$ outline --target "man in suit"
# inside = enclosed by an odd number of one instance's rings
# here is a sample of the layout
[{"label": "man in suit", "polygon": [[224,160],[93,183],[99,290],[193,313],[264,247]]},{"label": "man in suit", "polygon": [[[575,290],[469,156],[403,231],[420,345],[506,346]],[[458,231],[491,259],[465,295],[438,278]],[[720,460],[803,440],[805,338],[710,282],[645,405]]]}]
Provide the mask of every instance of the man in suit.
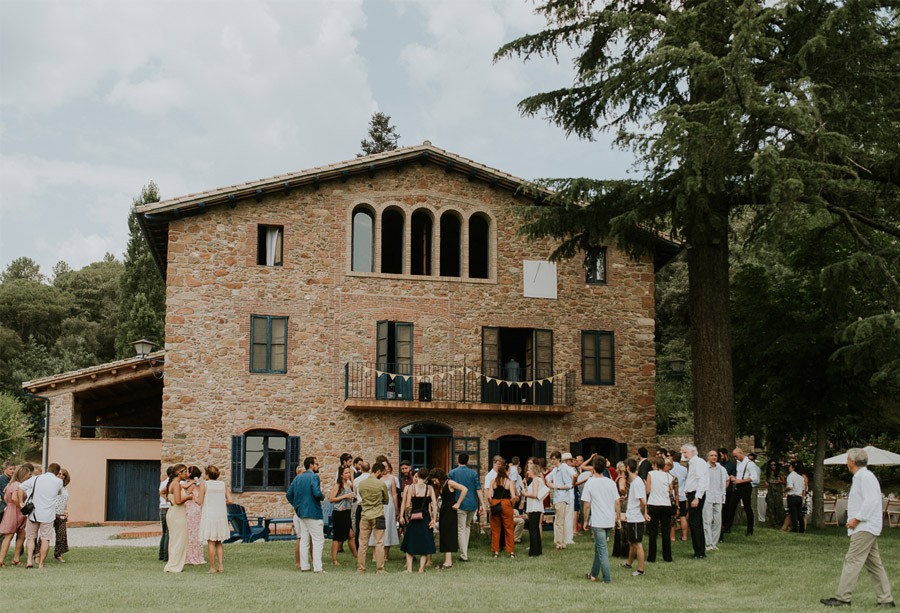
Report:
[{"label": "man in suit", "polygon": [[648,451],[645,447],[641,447],[638,449],[637,468],[637,474],[645,483],[648,474],[652,470],[652,466],[648,459]]},{"label": "man in suit", "polygon": [[323,494],[321,488],[318,463],[315,457],[307,457],[304,461],[305,472],[296,476],[287,490],[286,497],[295,511],[294,525],[300,540],[300,565],[302,573],[310,570],[309,551],[310,541],[312,541],[312,568],[315,573],[320,573],[324,572],[322,565],[322,553],[324,542],[324,525],[322,507]]}]

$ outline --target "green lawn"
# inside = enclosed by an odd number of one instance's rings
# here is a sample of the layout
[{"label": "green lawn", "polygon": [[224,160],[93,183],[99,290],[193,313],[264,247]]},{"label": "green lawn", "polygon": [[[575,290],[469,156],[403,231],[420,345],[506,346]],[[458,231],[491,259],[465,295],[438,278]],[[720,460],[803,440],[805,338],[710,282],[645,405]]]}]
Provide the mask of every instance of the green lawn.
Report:
[{"label": "green lawn", "polygon": [[[226,545],[226,574],[208,576],[206,567],[189,567],[180,575],[164,575],[155,549],[122,547],[72,550],[63,566],[51,560],[43,571],[11,567],[0,569],[0,580],[26,610],[46,610],[51,606],[69,611],[146,610],[286,611],[291,610],[376,611],[412,610],[417,611],[500,611],[513,610],[568,611],[610,610],[673,611],[677,610],[792,611],[826,610],[817,600],[834,595],[848,541],[843,528],[798,535],[762,528],[752,539],[736,533],[705,561],[691,561],[689,543],[675,542],[674,563],[647,564],[647,575],[635,579],[613,559],[613,584],[588,583],[583,577],[592,562],[592,544],[589,537],[576,537],[577,545],[560,552],[553,550],[551,533],[545,533],[545,556],[534,559],[527,558],[527,544],[518,547],[518,559],[491,559],[485,542],[479,539],[470,550],[471,561],[445,571],[429,570],[424,576],[403,574],[399,553],[395,548],[385,576],[375,576],[374,567],[363,577],[358,576],[346,552],[342,568],[327,566],[325,576],[295,571],[292,542]],[[900,582],[900,529],[885,529],[879,544],[896,592]],[[853,609],[875,608],[873,586],[863,572],[856,591]]]}]

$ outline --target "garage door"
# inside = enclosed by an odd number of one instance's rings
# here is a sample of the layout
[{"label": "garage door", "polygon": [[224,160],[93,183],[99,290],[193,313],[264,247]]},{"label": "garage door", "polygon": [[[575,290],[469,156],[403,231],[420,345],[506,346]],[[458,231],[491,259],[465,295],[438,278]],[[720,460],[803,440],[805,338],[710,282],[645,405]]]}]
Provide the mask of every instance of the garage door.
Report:
[{"label": "garage door", "polygon": [[153,521],[159,518],[159,504],[158,491],[160,483],[160,461],[108,460],[107,467],[107,488],[106,521]]}]

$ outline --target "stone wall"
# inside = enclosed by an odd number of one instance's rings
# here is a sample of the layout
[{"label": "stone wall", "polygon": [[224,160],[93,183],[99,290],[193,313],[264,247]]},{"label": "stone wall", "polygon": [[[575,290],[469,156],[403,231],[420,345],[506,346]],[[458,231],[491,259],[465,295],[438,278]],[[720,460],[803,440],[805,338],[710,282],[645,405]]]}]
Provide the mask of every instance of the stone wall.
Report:
[{"label": "stone wall", "polygon": [[[163,403],[163,464],[185,462],[220,465],[228,480],[231,464],[231,436],[266,427],[301,437],[301,456],[319,455],[324,481],[331,482],[340,452],[372,458],[380,452],[397,459],[400,426],[428,417],[452,428],[455,435],[480,437],[482,469],[487,469],[488,440],[506,434],[523,434],[547,441],[548,452],[588,437],[604,437],[627,443],[630,449],[655,444],[653,265],[650,257],[635,261],[613,247],[608,250],[608,284],[586,286],[580,258],[558,264],[558,300],[523,298],[523,260],[546,260],[554,244],[530,241],[515,234],[520,222],[513,209],[520,202],[509,192],[430,166],[417,165],[297,190],[287,194],[210,209],[204,214],[171,222],[168,249],[166,340],[167,362]],[[478,415],[459,413],[361,412],[344,409],[344,364],[349,361],[375,362],[376,322],[382,320],[413,322],[415,364],[480,364],[482,326],[552,329],[554,371],[573,371],[577,382],[575,410],[565,415]],[[351,214],[361,202],[378,212],[391,205],[406,214],[405,271],[410,271],[409,222],[412,211],[425,207],[434,215],[435,253],[439,253],[438,224],[442,211],[452,210],[464,219],[478,211],[491,217],[490,279],[468,280],[466,252],[462,253],[462,279],[350,272]],[[287,374],[249,373],[250,315],[289,316]],[[599,330],[615,332],[615,386],[581,385],[581,330]],[[257,224],[281,225],[285,227],[283,267],[256,265]],[[287,513],[283,494],[256,492],[236,496],[255,512]],[[463,249],[469,239],[463,221]],[[376,243],[376,261],[382,247]]]}]

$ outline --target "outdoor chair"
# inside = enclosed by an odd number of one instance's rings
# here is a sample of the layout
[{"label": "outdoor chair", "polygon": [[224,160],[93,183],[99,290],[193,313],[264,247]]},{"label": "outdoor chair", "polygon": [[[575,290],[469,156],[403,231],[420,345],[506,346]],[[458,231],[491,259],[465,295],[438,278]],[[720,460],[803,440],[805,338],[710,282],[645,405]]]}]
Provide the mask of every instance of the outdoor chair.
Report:
[{"label": "outdoor chair", "polygon": [[825,525],[831,525],[835,526],[839,525],[836,510],[836,499],[832,498],[824,498],[823,512]]},{"label": "outdoor chair", "polygon": [[892,528],[900,526],[900,499],[888,499],[886,509],[885,507],[885,512],[888,522],[888,526]]},{"label": "outdoor chair", "polygon": [[250,543],[257,540],[267,538],[268,534],[268,528],[263,517],[248,517],[244,507],[236,504],[227,504],[228,520],[231,527],[231,534],[229,538],[225,543],[231,543],[239,540],[245,543]]}]

